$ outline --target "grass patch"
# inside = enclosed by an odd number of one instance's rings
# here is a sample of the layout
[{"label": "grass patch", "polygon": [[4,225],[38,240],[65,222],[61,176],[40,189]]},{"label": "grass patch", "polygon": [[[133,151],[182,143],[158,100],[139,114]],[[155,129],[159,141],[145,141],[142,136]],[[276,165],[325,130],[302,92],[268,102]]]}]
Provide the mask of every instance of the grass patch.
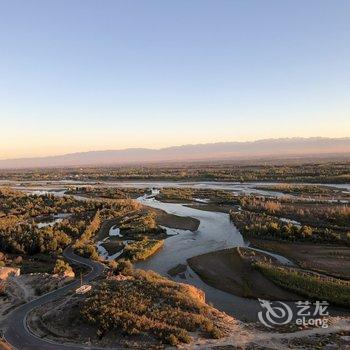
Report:
[{"label": "grass patch", "polygon": [[130,260],[131,261],[145,260],[154,254],[160,249],[163,247],[164,241],[165,240],[161,240],[149,239],[145,237],[144,239],[128,244],[124,250],[124,254],[123,254],[125,258]]},{"label": "grass patch", "polygon": [[312,299],[325,300],[335,305],[346,307],[350,307],[350,282],[330,277],[325,277],[304,272],[291,268],[281,267],[277,267],[265,262],[257,262],[254,266],[262,273],[276,284],[288,290]]}]

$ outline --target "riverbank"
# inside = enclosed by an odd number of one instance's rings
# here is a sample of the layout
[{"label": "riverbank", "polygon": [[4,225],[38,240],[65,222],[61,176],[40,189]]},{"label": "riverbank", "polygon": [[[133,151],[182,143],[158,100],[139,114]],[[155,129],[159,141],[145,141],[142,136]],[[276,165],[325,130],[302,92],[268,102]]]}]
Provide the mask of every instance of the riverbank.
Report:
[{"label": "riverbank", "polygon": [[[175,235],[165,240],[163,249],[146,261],[137,264],[141,269],[157,271],[163,275],[167,275],[169,270],[181,264],[188,268],[182,267],[182,273],[174,277],[175,279],[180,278],[182,282],[189,283],[202,289],[206,294],[209,301],[214,304],[217,308],[243,320],[256,320],[257,314],[261,309],[257,300],[240,297],[222,291],[203,282],[197,274],[187,266],[187,259],[200,255],[227,248],[238,246],[246,245],[240,233],[232,223],[226,213],[221,213],[216,210],[203,211],[206,204],[202,203],[197,203],[195,208],[177,203],[164,203],[145,196],[137,200],[143,205],[162,210],[170,215],[175,215],[179,217],[190,217],[198,220],[200,223],[196,231],[182,230],[176,229],[167,230],[167,234]],[[224,184],[214,183],[196,184],[196,186],[211,187],[215,186],[222,188],[227,186],[228,189],[239,192],[251,191],[263,195],[262,191],[254,190],[252,184]],[[178,186],[189,186],[188,182]],[[168,183],[168,185],[173,187],[175,183]],[[151,186],[149,182],[143,186]],[[110,185],[116,186],[119,184],[115,183]],[[130,183],[125,186],[134,185]],[[152,188],[156,185],[152,183]],[[118,239],[117,236],[112,239]]]},{"label": "riverbank", "polygon": [[165,210],[158,210],[160,209],[156,210],[156,221],[158,225],[165,226],[169,228],[184,230],[197,231],[200,224],[200,220],[187,216],[188,217],[179,216],[174,214],[170,214],[164,211]]},{"label": "riverbank", "polygon": [[331,245],[326,245],[307,243],[301,243],[266,240],[255,238],[249,238],[251,245],[260,249],[280,254],[295,262],[300,267],[343,279],[350,280],[350,247]]},{"label": "riverbank", "polygon": [[252,260],[258,260],[271,259],[271,257],[261,253],[252,251],[248,249],[240,247],[241,248],[234,248],[217,251],[193,257],[187,260],[191,268],[200,276],[202,280],[213,287],[238,296],[246,298],[260,298],[272,300],[298,300],[299,297],[296,294],[290,293],[280,288],[270,281],[262,274],[253,267]]}]

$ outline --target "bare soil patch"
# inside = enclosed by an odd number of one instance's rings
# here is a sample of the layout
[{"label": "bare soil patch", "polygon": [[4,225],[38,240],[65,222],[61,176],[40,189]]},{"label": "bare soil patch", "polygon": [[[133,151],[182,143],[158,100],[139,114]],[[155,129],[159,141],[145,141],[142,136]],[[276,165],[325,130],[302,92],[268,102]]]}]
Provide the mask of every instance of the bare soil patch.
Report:
[{"label": "bare soil patch", "polygon": [[37,297],[42,294],[58,288],[70,282],[71,278],[57,275],[53,275],[45,273],[36,273],[34,274],[28,274],[10,277],[6,282],[5,287],[5,292],[0,295],[0,321],[6,318],[9,313],[15,308],[22,304],[27,302]]},{"label": "bare soil patch", "polygon": [[249,254],[260,255],[261,260],[268,257],[243,248],[232,248],[205,254],[188,259],[189,266],[208,284],[216,288],[238,296],[250,298],[266,298],[272,300],[297,300],[299,298],[297,295],[284,290],[273,283],[253,267],[250,258],[243,254]]},{"label": "bare soil patch", "polygon": [[297,263],[300,267],[344,279],[350,280],[350,247],[304,243],[296,243],[267,240],[263,240],[255,238],[249,238],[249,240],[255,247],[280,254]]},{"label": "bare soil patch", "polygon": [[195,209],[207,211],[218,212],[229,213],[233,208],[233,206],[231,205],[219,204],[200,204],[197,203],[193,204],[189,204],[185,206]]},{"label": "bare soil patch", "polygon": [[0,340],[0,349],[3,350],[12,350],[13,348],[6,342],[2,340]]},{"label": "bare soil patch", "polygon": [[164,211],[160,210],[156,210],[157,214],[156,219],[157,224],[163,226],[164,226],[175,229],[188,230],[195,231],[198,229],[200,222],[199,220],[191,217],[184,217],[172,214],[169,214]]}]

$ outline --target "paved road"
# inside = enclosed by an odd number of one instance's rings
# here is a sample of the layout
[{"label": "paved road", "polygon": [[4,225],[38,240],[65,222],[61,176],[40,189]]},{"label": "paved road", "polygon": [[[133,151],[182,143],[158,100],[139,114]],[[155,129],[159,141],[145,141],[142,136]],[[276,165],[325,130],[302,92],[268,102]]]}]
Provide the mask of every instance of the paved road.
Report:
[{"label": "paved road", "polygon": [[[80,282],[77,280],[61,288],[46,294],[38,298],[19,307],[13,311],[5,321],[5,325],[6,329],[5,334],[5,338],[16,350],[66,350],[89,349],[99,349],[88,346],[78,345],[64,345],[45,340],[42,339],[30,333],[26,325],[26,318],[28,313],[34,308],[64,296],[67,292],[78,287]],[[65,257],[72,262],[89,266],[91,270],[88,274],[83,277],[83,283],[87,283],[100,275],[104,271],[104,266],[100,263],[78,256],[74,253],[72,248],[68,247],[64,252]]]}]

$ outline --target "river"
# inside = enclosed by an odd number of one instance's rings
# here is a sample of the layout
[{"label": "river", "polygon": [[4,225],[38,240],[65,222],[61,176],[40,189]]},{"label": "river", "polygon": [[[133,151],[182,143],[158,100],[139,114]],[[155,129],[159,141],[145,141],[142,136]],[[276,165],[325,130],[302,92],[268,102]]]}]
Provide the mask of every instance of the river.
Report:
[{"label": "river", "polygon": [[[94,186],[117,187],[142,188],[164,188],[168,187],[185,188],[212,189],[218,189],[231,191],[238,194],[258,194],[266,196],[286,196],[281,192],[258,189],[255,187],[274,185],[280,184],[280,182],[233,182],[211,181],[194,181],[188,182],[166,181],[105,181],[101,182],[91,181],[76,181],[72,180],[50,181],[26,181],[0,180],[0,185],[7,185],[14,188],[23,189],[51,190],[55,190],[69,187],[70,186]],[[300,183],[297,182],[288,184],[293,185],[316,185],[333,187],[350,193],[350,184],[331,184],[309,183]]]},{"label": "river", "polygon": [[[198,230],[194,232],[190,231],[171,229],[172,236],[166,239],[163,248],[156,254],[145,261],[137,263],[136,267],[147,270],[153,270],[167,277],[168,270],[180,264],[187,264],[187,259],[199,255],[218,250],[241,246],[247,247],[240,232],[233,224],[230,219],[228,214],[224,213],[198,210],[178,203],[166,203],[155,200],[152,196],[145,196],[138,198],[138,202],[151,207],[161,209],[168,213],[180,216],[189,216],[198,219],[200,223]],[[193,285],[199,288],[205,292],[207,301],[212,303],[217,308],[231,315],[241,319],[256,320],[259,304],[257,300],[242,298],[219,290],[210,286],[203,282],[197,274],[188,266],[187,270],[185,274],[186,278],[176,277],[175,280]],[[285,264],[292,264],[289,260],[276,254],[267,253],[276,258]]]},{"label": "river", "polygon": [[[198,230],[194,232],[185,230],[167,229],[171,236],[166,239],[163,248],[156,254],[145,261],[137,263],[136,267],[148,270],[152,270],[166,276],[169,269],[181,264],[187,264],[187,259],[202,254],[218,250],[240,246],[247,246],[240,233],[230,220],[229,215],[224,213],[207,211],[191,208],[179,203],[166,203],[155,200],[153,196],[146,195],[136,199],[141,203],[148,206],[164,210],[168,213],[180,216],[188,216],[198,219],[200,223]],[[188,267],[185,278],[176,277],[177,281],[192,284],[205,292],[207,301],[212,303],[216,308],[242,320],[257,321],[257,311],[261,309],[257,300],[242,298],[219,290],[204,283],[195,272]],[[157,188],[168,187],[188,187],[218,189],[223,189],[241,193],[255,193],[266,196],[266,192],[271,196],[282,196],[282,193],[258,190],[254,188],[260,183],[249,184],[233,183],[213,183],[201,182],[195,183],[161,182],[123,182],[118,185],[124,187],[153,188],[153,194],[156,194]],[[60,196],[64,195],[63,185],[56,187],[52,186],[40,187],[39,191],[48,191]],[[291,265],[289,260],[281,256],[269,253],[283,263]],[[116,186],[116,183],[103,183],[98,186]],[[31,187],[26,189],[31,192],[39,189]],[[86,200],[87,198],[76,196],[80,200]],[[350,186],[342,185],[347,190]]]}]

